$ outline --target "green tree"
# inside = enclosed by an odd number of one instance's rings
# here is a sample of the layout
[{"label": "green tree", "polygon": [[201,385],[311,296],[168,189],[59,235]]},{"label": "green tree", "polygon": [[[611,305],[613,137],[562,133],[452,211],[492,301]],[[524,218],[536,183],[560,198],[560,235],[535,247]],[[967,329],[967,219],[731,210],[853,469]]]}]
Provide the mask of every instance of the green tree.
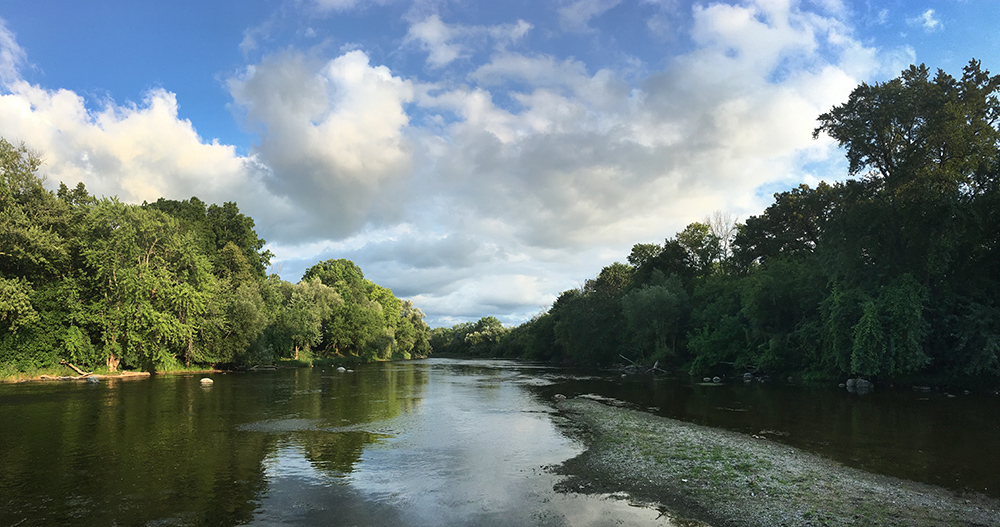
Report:
[{"label": "green tree", "polygon": [[648,356],[655,360],[662,360],[677,364],[677,339],[683,328],[690,311],[689,296],[679,278],[675,275],[668,278],[661,275],[654,282],[633,290],[622,298],[623,313],[630,332],[639,349],[650,352]]},{"label": "green tree", "polygon": [[120,363],[154,371],[188,345],[213,293],[215,283],[210,272],[210,265],[204,256],[188,249],[195,243],[190,235],[179,235],[177,221],[160,212],[123,204],[115,199],[104,199],[97,203],[87,218],[88,239],[83,255],[88,267],[88,277],[91,301],[90,310],[103,346],[107,367],[114,372]]}]

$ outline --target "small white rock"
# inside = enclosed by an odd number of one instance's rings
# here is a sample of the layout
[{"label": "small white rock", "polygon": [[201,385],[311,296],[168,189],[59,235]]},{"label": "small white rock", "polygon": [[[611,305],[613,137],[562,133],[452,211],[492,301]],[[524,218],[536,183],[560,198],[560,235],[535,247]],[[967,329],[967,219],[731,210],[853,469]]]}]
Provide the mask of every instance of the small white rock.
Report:
[{"label": "small white rock", "polygon": [[199,382],[203,385],[210,385],[214,384],[214,381],[210,378],[202,378]]}]

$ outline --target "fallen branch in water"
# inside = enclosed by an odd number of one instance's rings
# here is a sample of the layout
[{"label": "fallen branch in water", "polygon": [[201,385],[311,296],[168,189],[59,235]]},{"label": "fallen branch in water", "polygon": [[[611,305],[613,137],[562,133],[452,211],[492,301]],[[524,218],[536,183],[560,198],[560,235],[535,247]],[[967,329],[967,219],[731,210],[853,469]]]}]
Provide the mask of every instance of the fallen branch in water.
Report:
[{"label": "fallen branch in water", "polygon": [[84,372],[74,365],[64,360],[59,363],[68,367],[75,371],[78,375],[85,376],[92,375],[92,372]]}]

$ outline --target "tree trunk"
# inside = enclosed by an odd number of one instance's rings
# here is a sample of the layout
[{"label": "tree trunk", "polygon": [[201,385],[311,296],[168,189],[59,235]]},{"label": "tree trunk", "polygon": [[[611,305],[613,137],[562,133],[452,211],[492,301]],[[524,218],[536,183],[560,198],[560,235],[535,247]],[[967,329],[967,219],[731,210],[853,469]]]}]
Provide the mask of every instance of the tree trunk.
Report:
[{"label": "tree trunk", "polygon": [[115,356],[114,354],[110,354],[107,359],[106,362],[109,372],[112,373],[116,372],[118,367],[120,363],[120,359]]}]

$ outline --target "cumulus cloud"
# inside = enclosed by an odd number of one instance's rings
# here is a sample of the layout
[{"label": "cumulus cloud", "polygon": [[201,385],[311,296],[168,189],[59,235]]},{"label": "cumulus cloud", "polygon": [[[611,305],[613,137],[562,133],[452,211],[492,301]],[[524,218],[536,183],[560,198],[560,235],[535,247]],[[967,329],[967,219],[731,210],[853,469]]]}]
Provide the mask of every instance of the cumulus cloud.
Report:
[{"label": "cumulus cloud", "polygon": [[[780,2],[695,6],[690,33],[697,47],[636,86],[630,84],[624,71],[590,70],[578,60],[500,51],[468,75],[473,84],[416,91],[415,103],[424,111],[451,116],[441,134],[421,136],[422,151],[428,159],[417,170],[436,188],[450,189],[435,202],[450,214],[427,222],[474,239],[490,240],[494,251],[475,254],[476,266],[466,273],[459,268],[441,270],[452,274],[451,287],[418,295],[428,310],[458,320],[472,312],[491,312],[487,307],[519,304],[519,317],[529,316],[552,301],[551,293],[574,286],[567,276],[579,276],[571,261],[586,253],[591,261],[624,259],[632,242],[660,241],[717,209],[744,215],[758,212],[763,205],[756,189],[779,183],[790,184],[813,177],[799,167],[806,162],[823,160],[836,155],[831,141],[811,139],[818,115],[844,100],[856,83],[879,67],[875,51],[852,39],[833,2],[823,16]],[[436,270],[386,263],[380,273],[435,282]],[[540,277],[530,284],[517,279],[523,276]]]},{"label": "cumulus cloud", "polygon": [[99,101],[96,109],[90,109],[80,95],[66,89],[50,90],[24,81],[18,69],[25,59],[12,34],[0,25],[0,72],[3,76],[3,89],[0,93],[0,135],[10,140],[23,142],[30,148],[41,153],[45,163],[42,170],[52,184],[62,181],[71,186],[82,181],[94,195],[117,196],[131,202],[152,201],[162,197],[182,199],[195,195],[210,201],[241,199],[246,202],[258,201],[261,187],[255,177],[254,160],[237,155],[235,147],[201,139],[190,121],[180,118],[176,95],[161,88],[149,89],[141,103],[118,104],[111,100]]},{"label": "cumulus cloud", "polygon": [[[498,54],[470,75],[479,87],[443,91],[420,101],[422,105],[444,109],[460,117],[449,130],[450,146],[437,158],[434,168],[458,194],[452,208],[470,207],[505,224],[520,242],[539,247],[575,247],[649,233],[651,224],[680,227],[712,210],[751,207],[744,197],[764,182],[791,178],[795,162],[804,150],[819,158],[828,155],[829,144],[810,139],[816,116],[844,98],[857,81],[854,74],[824,60],[818,50],[848,53],[857,47],[837,19],[801,12],[779,2],[745,6],[714,5],[695,8],[692,35],[699,47],[647,81],[639,90],[632,89],[620,72],[601,70],[590,74],[580,62],[510,53]],[[517,108],[499,107],[492,97],[509,85],[530,86],[529,91],[509,93]]]},{"label": "cumulus cloud", "polygon": [[397,206],[379,200],[411,172],[411,146],[404,133],[409,121],[404,105],[414,96],[411,82],[395,77],[385,66],[371,66],[365,52],[355,50],[325,62],[291,51],[268,56],[227,83],[236,104],[244,113],[248,126],[260,135],[253,152],[272,174],[264,180],[271,192],[295,203],[302,210],[282,225],[274,227],[283,240],[304,241],[325,238],[343,238],[370,222],[378,222],[398,212]]}]

